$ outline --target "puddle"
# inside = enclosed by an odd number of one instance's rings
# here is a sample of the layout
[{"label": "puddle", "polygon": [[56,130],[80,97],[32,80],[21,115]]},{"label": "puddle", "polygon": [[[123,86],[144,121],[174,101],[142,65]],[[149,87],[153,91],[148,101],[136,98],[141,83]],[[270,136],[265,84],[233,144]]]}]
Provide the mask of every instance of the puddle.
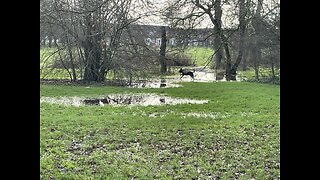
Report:
[{"label": "puddle", "polygon": [[[214,70],[202,67],[198,67],[194,68],[194,74],[195,76],[193,80],[190,76],[184,76],[180,79],[180,75],[173,75],[159,78],[147,79],[140,79],[129,83],[125,80],[107,80],[106,82],[102,83],[95,84],[95,83],[88,83],[80,80],[75,82],[72,82],[68,80],[58,79],[43,79],[42,78],[41,83],[45,84],[60,85],[86,85],[86,88],[90,88],[90,85],[105,86],[103,85],[110,86],[123,86],[131,88],[170,88],[183,87],[183,85],[178,83],[183,82],[213,82],[226,81],[225,77],[221,78],[220,80],[216,80],[216,76],[214,72]],[[238,79],[235,81],[240,81],[244,79],[237,75],[236,79]]]},{"label": "puddle", "polygon": [[173,112],[165,112],[163,113],[154,113],[147,115],[150,117],[164,117],[169,114],[172,114],[177,115],[181,118],[191,117],[198,118],[206,118],[215,119],[222,118],[226,118],[232,115],[228,114],[230,113],[225,113],[223,114],[219,112],[209,112],[211,113],[205,112],[195,112],[185,113],[179,112],[181,113]]},{"label": "puddle", "polygon": [[[129,87],[134,88],[165,88],[178,87],[182,87],[182,85],[176,83],[183,82],[215,82],[226,81],[225,77],[220,78],[222,79],[216,80],[216,76],[214,72],[214,70],[197,68],[194,73],[195,77],[193,80],[190,76],[183,76],[181,79],[179,74],[179,76],[168,76],[164,79],[160,79],[146,80],[132,83]],[[237,75],[236,79],[238,79],[235,81],[241,81],[239,76]]]},{"label": "puddle", "polygon": [[197,100],[189,99],[175,98],[167,96],[162,95],[150,94],[113,94],[109,95],[89,98],[87,97],[58,97],[60,98],[54,97],[40,97],[40,103],[45,102],[49,103],[75,106],[94,105],[100,106],[111,105],[138,105],[142,106],[157,105],[162,105],[169,104],[167,105],[186,104],[201,104],[208,103],[208,100]]},{"label": "puddle", "polygon": [[128,87],[135,88],[167,88],[178,87],[182,87],[182,85],[177,84],[173,83],[178,81],[173,81],[169,79],[153,79],[155,80],[144,81],[132,83],[132,85]]}]

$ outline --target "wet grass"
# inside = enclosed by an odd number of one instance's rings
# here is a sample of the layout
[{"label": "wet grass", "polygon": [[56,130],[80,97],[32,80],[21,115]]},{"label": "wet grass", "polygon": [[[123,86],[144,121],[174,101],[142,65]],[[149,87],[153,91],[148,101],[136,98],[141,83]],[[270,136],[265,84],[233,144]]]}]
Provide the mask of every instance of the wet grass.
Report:
[{"label": "wet grass", "polygon": [[156,93],[176,97],[204,100],[209,100],[208,104],[182,104],[178,105],[121,107],[105,106],[84,106],[76,107],[45,103],[40,103],[40,179],[133,179],[251,179],[280,179],[280,87],[276,85],[240,82],[198,83],[183,83],[183,87],[160,89],[141,89],[100,86],[87,88],[83,86],[58,86],[40,85],[41,96],[55,97],[62,96],[95,96],[116,93]]}]

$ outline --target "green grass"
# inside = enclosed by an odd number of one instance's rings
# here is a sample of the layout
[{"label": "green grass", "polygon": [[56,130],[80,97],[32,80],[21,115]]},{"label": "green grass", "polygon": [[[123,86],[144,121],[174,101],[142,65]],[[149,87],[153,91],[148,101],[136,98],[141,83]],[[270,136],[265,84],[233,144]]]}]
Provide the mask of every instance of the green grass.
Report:
[{"label": "green grass", "polygon": [[[58,86],[40,85],[41,96],[95,96],[113,93],[127,93],[131,92],[152,93],[162,93],[168,96],[209,100],[208,104],[197,105],[185,104],[181,105],[118,107],[106,106],[102,107],[98,106],[76,107],[41,103],[40,108],[40,179],[47,179],[51,177],[57,179],[189,179],[193,178],[206,179],[214,178],[227,179],[279,179],[280,167],[280,87],[276,85],[240,82],[195,83],[183,83],[184,87],[178,88],[156,89],[140,89],[100,86],[86,88],[82,86]],[[197,117],[190,114],[201,114]]]},{"label": "green grass", "polygon": [[58,54],[52,54],[58,49],[54,48],[51,48],[47,47],[45,48],[40,48],[40,79],[44,78],[49,79],[70,79],[70,77],[66,69],[56,68],[50,68],[50,65],[52,65],[55,57],[58,57]]},{"label": "green grass", "polygon": [[40,48],[40,67],[41,67],[52,64],[53,62],[54,57],[58,54],[52,55],[57,49],[55,48],[51,48],[47,47],[45,48]]},{"label": "green grass", "polygon": [[240,79],[244,79],[249,82],[255,82],[272,84],[276,84],[280,85],[280,69],[278,68],[275,69],[275,77],[273,77],[271,68],[267,67],[260,67],[259,70],[259,80],[256,79],[255,69],[251,69],[244,71],[239,71],[239,75]]},{"label": "green grass", "polygon": [[212,62],[211,60],[211,56],[212,56],[214,52],[212,48],[198,47],[189,47],[186,52],[186,54],[190,56],[195,62],[196,66],[205,66],[208,62],[210,67]]}]

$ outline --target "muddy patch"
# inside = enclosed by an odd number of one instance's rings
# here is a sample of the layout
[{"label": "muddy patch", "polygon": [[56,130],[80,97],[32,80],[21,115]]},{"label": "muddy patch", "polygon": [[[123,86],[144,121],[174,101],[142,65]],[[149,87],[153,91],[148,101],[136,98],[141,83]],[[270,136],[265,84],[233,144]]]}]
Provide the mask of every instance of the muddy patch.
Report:
[{"label": "muddy patch", "polygon": [[68,106],[79,106],[92,105],[99,106],[112,105],[116,106],[127,105],[138,105],[142,106],[157,105],[165,105],[188,104],[201,104],[208,103],[208,100],[197,100],[191,99],[175,98],[167,96],[162,95],[150,94],[113,94],[109,95],[96,97],[57,97],[40,97],[40,103],[45,102],[55,104],[60,104]]}]

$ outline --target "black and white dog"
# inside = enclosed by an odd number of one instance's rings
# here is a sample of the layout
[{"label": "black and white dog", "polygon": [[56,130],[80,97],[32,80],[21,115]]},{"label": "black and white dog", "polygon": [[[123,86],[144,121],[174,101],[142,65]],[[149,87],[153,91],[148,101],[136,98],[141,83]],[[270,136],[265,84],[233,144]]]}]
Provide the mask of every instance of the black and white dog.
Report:
[{"label": "black and white dog", "polygon": [[194,81],[194,73],[190,71],[185,70],[184,71],[181,67],[179,71],[181,74],[180,80],[184,75],[189,75]]}]

